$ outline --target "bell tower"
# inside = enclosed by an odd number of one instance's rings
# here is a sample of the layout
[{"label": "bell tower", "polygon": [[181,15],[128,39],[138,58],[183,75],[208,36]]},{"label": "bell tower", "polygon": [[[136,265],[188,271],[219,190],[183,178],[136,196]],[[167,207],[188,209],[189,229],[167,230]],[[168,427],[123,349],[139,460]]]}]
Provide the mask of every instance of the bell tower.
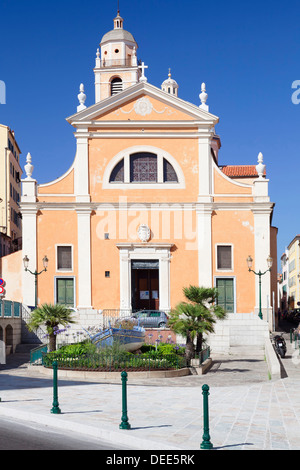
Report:
[{"label": "bell tower", "polygon": [[96,65],[94,69],[95,77],[95,103],[116,94],[137,83],[138,83],[141,73],[138,63],[136,53],[138,46],[132,34],[123,29],[123,19],[118,11],[117,15],[114,19],[114,29],[110,31],[103,36],[96,54]]}]

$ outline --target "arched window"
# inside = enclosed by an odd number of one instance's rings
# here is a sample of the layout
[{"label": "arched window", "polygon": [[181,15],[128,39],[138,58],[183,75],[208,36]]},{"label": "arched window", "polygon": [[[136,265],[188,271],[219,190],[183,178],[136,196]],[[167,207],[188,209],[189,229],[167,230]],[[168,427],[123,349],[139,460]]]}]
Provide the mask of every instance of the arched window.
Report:
[{"label": "arched window", "polygon": [[111,173],[109,182],[124,182],[124,159],[122,159],[114,168],[112,172]]},{"label": "arched window", "polygon": [[127,157],[120,160],[115,166],[111,172],[109,179],[109,183],[143,183],[147,184],[152,183],[178,183],[178,176],[173,166],[167,159],[150,152],[137,152],[128,155]]},{"label": "arched window", "polygon": [[176,173],[172,165],[164,158],[163,163],[164,181],[165,182],[178,182],[178,178]]},{"label": "arched window", "polygon": [[147,152],[141,152],[130,155],[130,182],[157,182],[157,155]]},{"label": "arched window", "polygon": [[111,81],[111,96],[115,95],[123,90],[123,84],[121,78],[117,78],[119,77],[115,78]]}]

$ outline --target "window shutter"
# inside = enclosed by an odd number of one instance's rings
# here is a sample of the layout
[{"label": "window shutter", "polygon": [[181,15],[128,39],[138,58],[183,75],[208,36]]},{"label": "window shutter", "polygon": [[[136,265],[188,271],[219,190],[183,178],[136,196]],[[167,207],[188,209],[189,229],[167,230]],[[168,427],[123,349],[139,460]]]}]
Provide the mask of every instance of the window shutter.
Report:
[{"label": "window shutter", "polygon": [[59,247],[58,248],[58,270],[71,270],[72,268],[72,247],[70,246],[61,246]]},{"label": "window shutter", "polygon": [[232,269],[232,263],[231,246],[218,246],[217,249],[217,268],[220,269]]}]

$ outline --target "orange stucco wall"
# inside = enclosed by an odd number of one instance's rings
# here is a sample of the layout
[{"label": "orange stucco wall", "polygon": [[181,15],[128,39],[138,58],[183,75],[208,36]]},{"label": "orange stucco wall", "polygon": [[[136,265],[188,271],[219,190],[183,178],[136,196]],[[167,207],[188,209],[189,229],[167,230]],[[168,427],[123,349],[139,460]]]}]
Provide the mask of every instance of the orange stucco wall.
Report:
[{"label": "orange stucco wall", "polygon": [[73,194],[74,192],[74,170],[71,170],[67,175],[58,181],[56,180],[51,183],[53,184],[48,184],[44,186],[43,185],[38,187],[38,194],[40,195],[55,194]]},{"label": "orange stucco wall", "polygon": [[251,196],[252,194],[252,186],[246,187],[243,186],[239,184],[236,184],[231,180],[224,175],[220,174],[218,170],[214,168],[214,190],[215,194],[243,194]]},{"label": "orange stucco wall", "polygon": [[22,251],[19,251],[0,258],[0,276],[5,282],[4,286],[5,292],[4,296],[2,298],[6,300],[11,300],[17,302],[22,302],[22,269],[23,271]]},{"label": "orange stucco wall", "polygon": [[[38,277],[38,297],[41,302],[54,302],[54,276],[78,276],[77,251],[77,215],[75,211],[46,211],[39,211],[37,222],[37,241],[38,249],[37,253],[38,267],[38,271],[43,270],[42,259],[46,254],[49,260],[48,270]],[[63,272],[57,271],[56,254],[56,245],[64,245],[62,244],[73,245],[73,269],[69,272]]]},{"label": "orange stucco wall", "polygon": [[[197,283],[198,275],[198,270],[196,228],[196,217],[195,213],[190,212],[188,216],[189,220],[184,218],[184,214],[179,212],[157,211],[150,212],[142,211],[137,216],[133,214],[127,218],[127,226],[128,230],[124,227],[122,214],[117,211],[109,211],[111,212],[95,213],[91,218],[92,246],[92,304],[98,308],[119,308],[120,302],[120,257],[119,250],[116,245],[125,241],[130,241],[138,244],[137,229],[141,223],[149,223],[154,231],[150,243],[169,243],[174,245],[171,251],[170,273],[171,281],[171,305],[174,306],[183,299],[182,288],[187,285]],[[104,233],[109,233],[110,240],[104,240]],[[105,278],[105,271],[110,271],[110,278]],[[188,238],[184,237],[185,230]],[[184,227],[186,223],[189,228]],[[129,236],[125,237],[126,232]]]},{"label": "orange stucco wall", "polygon": [[[213,214],[212,221],[212,256],[213,276],[224,277],[236,277],[236,291],[237,295],[236,300],[237,311],[243,313],[252,311],[255,303],[255,283],[254,276],[248,272],[246,261],[247,257],[245,247],[250,253],[254,253],[254,218],[251,211],[239,211],[230,210],[226,211],[218,211]],[[227,271],[217,271],[216,248],[217,244],[231,244],[233,255],[233,270]]]},{"label": "orange stucco wall", "polygon": [[[131,202],[189,202],[197,200],[198,192],[198,139],[143,139],[142,141],[131,138],[126,139],[90,139],[89,144],[90,191],[92,201],[96,201],[117,202],[120,196],[126,195]],[[104,171],[109,161],[116,155],[124,149],[133,147],[139,145],[156,147],[169,153],[176,159],[184,172],[185,178],[185,189],[168,189],[167,185],[165,190],[141,189],[115,190],[112,184],[112,189],[103,189],[102,186]]]}]

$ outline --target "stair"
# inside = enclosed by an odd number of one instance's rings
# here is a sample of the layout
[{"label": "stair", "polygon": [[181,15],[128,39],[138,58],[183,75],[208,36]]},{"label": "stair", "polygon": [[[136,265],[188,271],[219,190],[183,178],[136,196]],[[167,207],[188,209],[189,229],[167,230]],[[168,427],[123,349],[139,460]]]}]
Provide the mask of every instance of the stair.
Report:
[{"label": "stair", "polygon": [[40,327],[34,332],[29,331],[27,327],[27,322],[28,322],[30,318],[31,312],[30,308],[23,304],[22,305],[22,312],[21,335],[21,343],[24,344],[34,344],[35,346],[36,347],[44,342],[44,338],[45,334],[44,330]]},{"label": "stair", "polygon": [[[27,343],[20,343],[22,344],[18,344],[16,348],[15,353],[19,354],[30,353],[31,350],[36,348],[37,346],[38,348],[38,344],[34,343],[33,344]],[[39,344],[41,344],[40,342]]]},{"label": "stair", "polygon": [[237,313],[235,314],[228,314],[227,320],[218,321],[215,327],[215,333],[209,335],[208,342],[211,348],[212,353],[219,354],[225,354],[237,356],[257,356],[264,357],[265,341],[269,334],[269,328],[268,323],[252,313]]}]

